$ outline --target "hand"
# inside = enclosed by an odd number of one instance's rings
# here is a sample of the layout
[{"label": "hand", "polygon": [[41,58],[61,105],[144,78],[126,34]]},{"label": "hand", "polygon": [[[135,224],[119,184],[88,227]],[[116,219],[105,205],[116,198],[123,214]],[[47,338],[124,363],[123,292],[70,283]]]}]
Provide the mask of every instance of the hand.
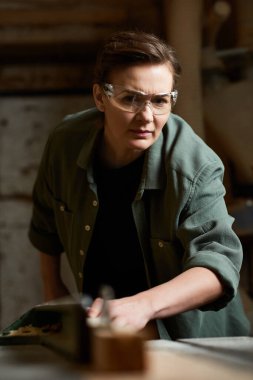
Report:
[{"label": "hand", "polygon": [[[108,301],[108,307],[110,319],[113,327],[118,328],[127,328],[139,331],[143,329],[152,317],[152,311],[151,304],[148,297],[146,297],[145,292],[132,296]],[[88,311],[88,316],[92,318],[102,317],[103,305],[103,299],[97,298],[93,303]]]}]

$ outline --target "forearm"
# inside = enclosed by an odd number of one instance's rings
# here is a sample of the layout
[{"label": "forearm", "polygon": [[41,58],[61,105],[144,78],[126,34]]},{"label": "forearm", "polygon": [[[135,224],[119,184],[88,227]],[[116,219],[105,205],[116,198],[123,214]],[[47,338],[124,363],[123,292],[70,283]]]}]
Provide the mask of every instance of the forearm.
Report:
[{"label": "forearm", "polygon": [[136,297],[146,298],[150,308],[150,319],[167,317],[193,309],[197,308],[209,303],[223,295],[223,287],[217,276],[211,270],[201,267],[196,267],[188,270],[166,283],[155,287],[147,291],[140,293]]},{"label": "forearm", "polygon": [[[211,271],[205,268],[199,267],[195,267],[184,272],[170,281],[132,296],[109,301],[109,308],[111,320],[115,325],[122,326],[130,326],[135,329],[139,330],[144,328],[150,320],[168,317],[196,308],[213,301],[223,294],[223,287],[217,276]],[[101,299],[96,299],[89,311],[89,317],[100,317],[103,303]]]},{"label": "forearm", "polygon": [[60,272],[61,264],[61,256],[51,256],[47,254],[41,253],[40,256],[40,262],[42,281],[43,287],[44,301],[48,301],[59,298],[65,296],[69,294],[69,292],[62,280]]}]

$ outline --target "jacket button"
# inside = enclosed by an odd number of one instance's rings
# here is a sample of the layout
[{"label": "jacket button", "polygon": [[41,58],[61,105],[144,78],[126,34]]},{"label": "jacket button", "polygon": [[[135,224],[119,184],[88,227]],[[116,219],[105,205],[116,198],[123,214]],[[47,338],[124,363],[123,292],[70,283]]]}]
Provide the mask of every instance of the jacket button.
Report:
[{"label": "jacket button", "polygon": [[84,227],[86,231],[90,231],[91,229],[90,225],[85,225],[85,227]]},{"label": "jacket button", "polygon": [[95,208],[98,204],[99,203],[95,200],[93,200],[92,204]]},{"label": "jacket button", "polygon": [[65,211],[65,206],[64,205],[60,205],[59,209],[61,210],[59,211],[63,211],[61,212]]},{"label": "jacket button", "polygon": [[81,248],[79,252],[81,256],[84,256],[84,252]]},{"label": "jacket button", "polygon": [[83,276],[82,272],[79,272],[78,275],[81,280],[83,277]]}]

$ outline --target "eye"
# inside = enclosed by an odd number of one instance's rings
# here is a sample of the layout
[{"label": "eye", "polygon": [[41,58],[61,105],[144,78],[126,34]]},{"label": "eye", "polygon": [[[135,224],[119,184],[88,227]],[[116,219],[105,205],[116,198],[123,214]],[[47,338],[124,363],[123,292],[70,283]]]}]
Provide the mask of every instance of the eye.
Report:
[{"label": "eye", "polygon": [[122,104],[131,106],[136,105],[134,106],[139,106],[143,104],[143,101],[145,101],[145,99],[142,94],[130,93],[121,94],[121,95],[119,99]]},{"label": "eye", "polygon": [[154,96],[152,99],[152,103],[156,106],[157,106],[161,107],[166,105],[170,103],[170,99],[169,96]]},{"label": "eye", "polygon": [[125,104],[131,104],[133,103],[135,99],[135,95],[129,94],[127,94],[120,98],[121,102]]}]

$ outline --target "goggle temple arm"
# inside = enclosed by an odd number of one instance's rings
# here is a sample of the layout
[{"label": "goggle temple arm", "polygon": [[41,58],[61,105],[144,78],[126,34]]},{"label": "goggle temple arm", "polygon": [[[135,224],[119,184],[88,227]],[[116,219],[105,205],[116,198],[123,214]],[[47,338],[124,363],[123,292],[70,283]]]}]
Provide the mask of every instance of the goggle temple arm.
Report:
[{"label": "goggle temple arm", "polygon": [[106,83],[103,85],[103,89],[106,95],[109,97],[113,96],[113,86],[110,84]]},{"label": "goggle temple arm", "polygon": [[174,106],[176,103],[178,95],[178,90],[175,90],[170,93],[172,100],[172,105]]}]

